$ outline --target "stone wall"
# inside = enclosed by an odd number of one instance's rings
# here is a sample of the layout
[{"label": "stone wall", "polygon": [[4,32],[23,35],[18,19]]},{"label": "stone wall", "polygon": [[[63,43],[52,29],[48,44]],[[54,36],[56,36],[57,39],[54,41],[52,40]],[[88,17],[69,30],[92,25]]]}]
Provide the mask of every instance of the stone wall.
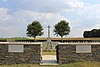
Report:
[{"label": "stone wall", "polygon": [[[100,44],[92,44],[90,43],[90,44],[86,44],[84,45],[89,45],[91,44],[91,52],[92,53],[76,53],[76,46],[80,44],[58,44],[57,48],[56,46],[57,54],[57,61],[59,64],[63,64],[67,63],[76,62],[89,61],[100,61]],[[82,45],[81,43],[80,45]]]},{"label": "stone wall", "polygon": [[35,44],[37,45],[33,44],[24,44],[24,52],[8,52],[8,45],[6,44],[0,44],[0,64],[22,64],[26,63],[27,64],[40,63],[41,59],[41,44]]}]

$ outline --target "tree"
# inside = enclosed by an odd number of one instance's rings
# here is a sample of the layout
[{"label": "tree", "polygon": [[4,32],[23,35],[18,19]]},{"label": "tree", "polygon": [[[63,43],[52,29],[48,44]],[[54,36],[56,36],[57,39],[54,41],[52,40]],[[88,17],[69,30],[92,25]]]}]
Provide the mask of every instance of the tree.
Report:
[{"label": "tree", "polygon": [[100,37],[100,29],[93,29],[90,31],[84,31],[83,35],[85,39],[86,38],[94,38],[92,37],[96,38],[94,37]]},{"label": "tree", "polygon": [[98,32],[97,34],[98,30],[96,29],[92,29],[91,32],[92,33],[91,37],[97,37],[97,36]]},{"label": "tree", "polygon": [[44,35],[43,34],[42,29],[43,31],[43,29],[39,21],[33,21],[32,23],[27,26],[27,36],[32,37],[34,37],[34,42],[37,35],[38,36]]},{"label": "tree", "polygon": [[57,22],[59,23],[55,25],[54,28],[55,35],[59,36],[57,35],[61,36],[62,43],[63,41],[63,36],[68,35],[69,35],[70,30],[69,23],[64,20],[59,21],[61,22]]},{"label": "tree", "polygon": [[100,29],[99,28],[96,35],[98,36],[96,37],[100,37]]},{"label": "tree", "polygon": [[86,38],[89,38],[90,36],[91,31],[84,31],[83,35],[85,39]]}]

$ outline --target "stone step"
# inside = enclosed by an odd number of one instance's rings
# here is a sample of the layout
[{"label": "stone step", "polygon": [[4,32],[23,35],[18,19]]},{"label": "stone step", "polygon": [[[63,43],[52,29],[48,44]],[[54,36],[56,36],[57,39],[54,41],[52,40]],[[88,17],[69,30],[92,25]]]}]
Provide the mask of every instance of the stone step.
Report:
[{"label": "stone step", "polygon": [[60,65],[56,63],[51,64],[53,63],[40,63],[40,65]]},{"label": "stone step", "polygon": [[57,63],[56,56],[57,55],[42,55],[42,59],[40,65],[59,65]]}]

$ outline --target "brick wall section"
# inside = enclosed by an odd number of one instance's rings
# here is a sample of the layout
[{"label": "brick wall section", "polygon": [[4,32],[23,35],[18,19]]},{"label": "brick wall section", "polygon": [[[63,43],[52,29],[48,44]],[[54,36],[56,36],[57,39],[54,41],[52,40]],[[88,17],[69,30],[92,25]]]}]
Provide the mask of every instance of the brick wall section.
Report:
[{"label": "brick wall section", "polygon": [[76,45],[72,45],[68,44],[70,45],[66,44],[68,45],[64,44],[58,44],[57,49],[56,47],[57,51],[57,61],[59,64],[63,64],[67,63],[76,62],[89,61],[100,61],[100,45],[91,45],[91,53],[76,53]]},{"label": "brick wall section", "polygon": [[24,52],[23,53],[17,52],[8,52],[8,45],[3,45],[5,44],[1,45],[0,46],[0,64],[22,64],[26,63],[27,64],[40,63],[41,59],[41,48],[40,44],[32,45],[33,44],[29,45],[24,45]]}]

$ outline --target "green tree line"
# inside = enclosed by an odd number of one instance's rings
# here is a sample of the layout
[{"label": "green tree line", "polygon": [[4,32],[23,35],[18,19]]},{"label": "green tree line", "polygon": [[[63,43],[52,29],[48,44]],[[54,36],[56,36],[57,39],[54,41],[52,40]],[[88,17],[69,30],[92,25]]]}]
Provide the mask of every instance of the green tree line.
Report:
[{"label": "green tree line", "polygon": [[100,37],[100,29],[93,29],[90,31],[84,31],[83,36],[85,38],[95,38],[96,36],[96,38],[99,37]]}]

